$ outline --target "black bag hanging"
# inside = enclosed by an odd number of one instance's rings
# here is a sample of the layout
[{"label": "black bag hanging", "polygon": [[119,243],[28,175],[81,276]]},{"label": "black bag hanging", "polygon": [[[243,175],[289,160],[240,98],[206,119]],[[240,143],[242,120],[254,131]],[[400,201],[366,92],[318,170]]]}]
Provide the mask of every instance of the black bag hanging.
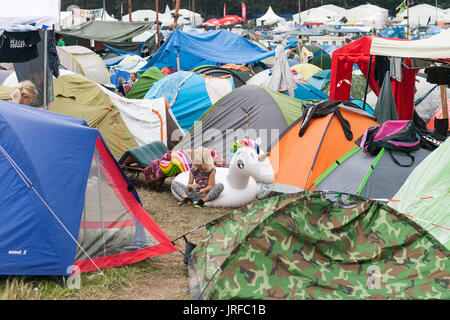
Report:
[{"label": "black bag hanging", "polygon": [[[411,120],[390,120],[385,122],[380,127],[372,127],[367,130],[362,137],[355,142],[360,146],[363,151],[375,156],[384,148],[389,152],[395,163],[400,166],[407,167],[411,166],[414,162],[414,157],[409,152],[420,149],[420,135],[416,133],[414,122]],[[407,164],[403,164],[394,156],[394,152],[401,152],[410,157],[411,163]]]}]

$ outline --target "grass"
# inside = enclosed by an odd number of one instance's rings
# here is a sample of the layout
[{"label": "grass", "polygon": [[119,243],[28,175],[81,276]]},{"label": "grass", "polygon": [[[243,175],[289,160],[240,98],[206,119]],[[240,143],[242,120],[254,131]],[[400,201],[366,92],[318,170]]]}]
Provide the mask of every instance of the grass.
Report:
[{"label": "grass", "polygon": [[[46,277],[11,277],[0,280],[0,300],[143,300],[185,300],[190,299],[188,287],[188,271],[181,252],[175,252],[161,256],[150,258],[135,264],[103,270],[104,276],[95,271],[81,274],[79,289],[70,289],[60,281]],[[197,227],[230,212],[230,209],[218,208],[208,208],[180,207],[171,193],[170,188],[171,179],[167,179],[162,192],[150,191],[142,176],[133,181],[144,208],[167,235],[172,240],[177,238]],[[197,243],[207,234],[204,227],[188,235],[189,242]],[[184,252],[184,239],[175,242],[179,249]]]}]

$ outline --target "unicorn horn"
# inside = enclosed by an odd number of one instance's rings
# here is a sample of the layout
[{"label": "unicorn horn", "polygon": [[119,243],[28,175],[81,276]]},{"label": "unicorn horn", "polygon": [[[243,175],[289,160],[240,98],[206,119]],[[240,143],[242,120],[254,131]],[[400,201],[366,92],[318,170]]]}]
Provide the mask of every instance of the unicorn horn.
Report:
[{"label": "unicorn horn", "polygon": [[266,161],[265,160],[268,156],[268,154],[266,153],[264,153],[258,156],[258,160],[262,162],[262,161]]}]

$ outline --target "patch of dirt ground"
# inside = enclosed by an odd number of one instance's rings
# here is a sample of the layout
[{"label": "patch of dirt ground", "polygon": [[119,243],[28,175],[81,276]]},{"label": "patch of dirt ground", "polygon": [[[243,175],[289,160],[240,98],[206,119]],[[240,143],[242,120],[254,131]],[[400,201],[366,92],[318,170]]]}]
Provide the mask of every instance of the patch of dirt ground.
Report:
[{"label": "patch of dirt ground", "polygon": [[[140,198],[144,208],[171,240],[178,238],[188,232],[232,211],[232,209],[222,208],[196,208],[192,206],[179,206],[177,201],[173,196],[170,189],[170,184],[174,178],[167,178],[161,192],[151,191],[142,176],[140,178],[131,180]],[[188,269],[183,260],[183,254],[185,247],[185,241],[181,239],[174,242],[182,252],[175,252],[161,256],[147,259],[145,262],[151,264],[151,272],[144,274],[138,276],[138,281],[134,281],[133,284],[123,287],[118,294],[120,299],[124,299],[167,300],[190,299],[188,285]],[[187,235],[188,240],[196,244],[206,236],[206,228],[201,228]]]}]

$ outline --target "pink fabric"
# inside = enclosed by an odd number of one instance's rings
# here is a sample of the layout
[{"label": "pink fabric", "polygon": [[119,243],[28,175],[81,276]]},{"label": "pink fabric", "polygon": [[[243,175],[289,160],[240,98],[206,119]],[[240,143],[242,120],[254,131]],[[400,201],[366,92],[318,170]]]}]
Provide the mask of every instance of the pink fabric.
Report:
[{"label": "pink fabric", "polygon": [[380,128],[380,129],[377,133],[374,138],[374,142],[385,137],[392,134],[396,133],[405,127],[405,126],[408,122],[408,120],[390,120],[383,123],[383,124]]}]

